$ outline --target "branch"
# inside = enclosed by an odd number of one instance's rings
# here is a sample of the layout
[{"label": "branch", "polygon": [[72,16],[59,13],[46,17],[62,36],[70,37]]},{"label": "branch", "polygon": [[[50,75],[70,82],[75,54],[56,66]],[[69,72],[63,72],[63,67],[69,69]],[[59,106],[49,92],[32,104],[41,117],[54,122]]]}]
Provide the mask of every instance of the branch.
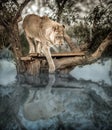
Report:
[{"label": "branch", "polygon": [[65,33],[64,34],[64,39],[68,44],[71,50],[73,51],[77,50],[76,51],[78,50],[79,52],[79,49],[76,45],[76,43],[72,42],[71,38]]},{"label": "branch", "polygon": [[66,5],[67,0],[61,0],[63,1],[57,0],[56,1],[57,5],[59,9],[59,10],[64,8],[65,3]]},{"label": "branch", "polygon": [[66,0],[62,1],[61,9],[62,8],[64,8],[65,3],[66,5],[67,0]]},{"label": "branch", "polygon": [[105,50],[106,49],[109,44],[110,46],[110,44],[112,41],[112,32],[110,32],[106,38],[105,37],[105,41],[104,39],[103,41],[98,48],[92,55],[92,57],[94,57],[99,58]]},{"label": "branch", "polygon": [[58,8],[60,8],[60,1],[58,0],[56,0],[56,5],[57,3]]},{"label": "branch", "polygon": [[57,21],[59,22],[60,21],[60,17],[63,11],[63,9],[67,1],[68,0],[63,0],[59,1],[61,0],[56,0],[57,6],[58,6],[57,17]]},{"label": "branch", "polygon": [[28,4],[29,1],[30,3],[30,0],[25,0],[21,5],[18,10],[14,18],[13,19],[13,23],[15,23],[20,16],[22,11],[23,11],[24,7]]},{"label": "branch", "polygon": [[19,7],[19,2],[18,4],[17,0],[11,0],[17,5],[15,6]]}]

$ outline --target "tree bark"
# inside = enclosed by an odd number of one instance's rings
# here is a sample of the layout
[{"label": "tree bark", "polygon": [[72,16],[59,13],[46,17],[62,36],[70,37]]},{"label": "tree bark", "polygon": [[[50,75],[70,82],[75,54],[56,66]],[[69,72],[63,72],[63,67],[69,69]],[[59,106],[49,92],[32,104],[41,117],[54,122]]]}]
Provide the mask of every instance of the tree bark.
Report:
[{"label": "tree bark", "polygon": [[11,42],[12,48],[12,49],[14,53],[16,64],[17,72],[19,73],[25,71],[24,68],[25,70],[24,65],[21,60],[22,55],[22,51],[19,37],[18,23],[17,22],[13,24],[11,24],[9,25],[7,29],[8,29],[9,39],[10,44]]},{"label": "tree bark", "polygon": [[14,18],[13,16],[12,22],[15,23],[21,15],[21,13],[24,8],[30,1],[31,0],[25,0],[21,5],[18,10],[15,16]]}]

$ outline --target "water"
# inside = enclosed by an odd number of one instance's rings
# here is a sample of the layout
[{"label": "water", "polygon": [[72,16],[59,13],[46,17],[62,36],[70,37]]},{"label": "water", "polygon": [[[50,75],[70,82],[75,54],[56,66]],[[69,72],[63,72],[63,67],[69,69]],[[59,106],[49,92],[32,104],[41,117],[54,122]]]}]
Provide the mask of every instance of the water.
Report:
[{"label": "water", "polygon": [[14,83],[16,80],[16,76],[17,72],[16,74],[16,68],[14,62],[15,61],[11,61],[3,60],[4,59],[0,60],[0,85],[5,85],[5,86],[9,84]]},{"label": "water", "polygon": [[77,67],[71,71],[69,75],[42,75],[33,77],[29,75],[25,77],[21,76],[19,81],[16,81],[16,73],[14,64],[6,61],[1,61],[0,68],[0,128],[4,130],[63,130],[112,130],[112,58],[105,58],[93,64],[84,66]]},{"label": "water", "polygon": [[97,61],[96,63],[90,65],[86,65],[82,67],[76,67],[71,73],[72,76],[79,80],[82,79],[86,80],[90,80],[94,82],[105,82],[103,83],[110,85],[111,87],[112,83],[112,75],[109,74],[112,74],[112,59],[105,58],[105,59]]}]

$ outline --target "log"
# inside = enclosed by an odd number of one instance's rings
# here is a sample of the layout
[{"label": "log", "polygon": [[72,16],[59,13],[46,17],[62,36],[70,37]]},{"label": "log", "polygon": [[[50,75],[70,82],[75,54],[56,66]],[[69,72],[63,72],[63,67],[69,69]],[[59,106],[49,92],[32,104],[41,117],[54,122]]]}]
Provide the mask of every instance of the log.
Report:
[{"label": "log", "polygon": [[[84,56],[86,54],[83,52],[64,52],[62,53],[54,53],[50,55],[53,57],[60,58],[65,57],[69,57],[80,56]],[[40,55],[37,57],[42,58],[46,56],[42,55],[43,56]]]},{"label": "log", "polygon": [[32,57],[26,56],[20,58],[22,59],[20,60],[25,61],[31,61],[32,59]]},{"label": "log", "polygon": [[[85,52],[64,52],[60,53],[52,53],[51,57],[52,55],[53,59],[54,57],[57,58],[69,57],[80,56],[84,56],[85,54]],[[20,58],[22,59],[20,60],[24,61],[28,61],[42,58],[46,58],[45,57],[44,55],[40,55],[37,53],[32,53],[28,55]]]}]

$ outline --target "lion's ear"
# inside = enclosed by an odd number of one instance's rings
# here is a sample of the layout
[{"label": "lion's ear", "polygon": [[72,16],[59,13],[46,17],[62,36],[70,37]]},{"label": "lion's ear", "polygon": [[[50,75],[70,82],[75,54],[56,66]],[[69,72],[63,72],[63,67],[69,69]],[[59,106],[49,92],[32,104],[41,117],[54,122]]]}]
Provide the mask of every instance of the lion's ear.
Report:
[{"label": "lion's ear", "polygon": [[64,29],[65,27],[65,25],[61,25],[63,26]]},{"label": "lion's ear", "polygon": [[41,19],[46,20],[50,19],[47,17],[49,16],[42,16]]}]

